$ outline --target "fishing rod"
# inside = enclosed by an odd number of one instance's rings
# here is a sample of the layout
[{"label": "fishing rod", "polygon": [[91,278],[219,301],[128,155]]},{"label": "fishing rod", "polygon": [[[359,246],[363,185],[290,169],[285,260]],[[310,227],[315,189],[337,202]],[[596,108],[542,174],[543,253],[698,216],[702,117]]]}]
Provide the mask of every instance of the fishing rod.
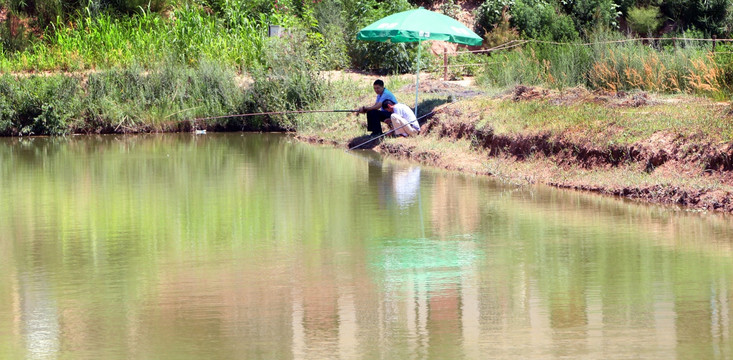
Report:
[{"label": "fishing rod", "polygon": [[357,148],[368,143],[381,138],[390,134],[406,126],[411,124],[413,122],[418,121],[430,115],[434,114],[434,110],[430,112],[421,116],[415,120],[396,128],[389,131],[380,135],[363,142],[348,149],[347,152]]},{"label": "fishing rod", "polygon": [[[293,114],[314,113],[347,112],[357,112],[354,110],[294,110],[290,111],[284,111],[268,112],[252,113],[229,115],[215,116],[211,117],[197,118],[192,119],[193,122],[210,120],[226,118],[245,117],[251,116],[274,115]],[[181,121],[187,121],[186,119]]]},{"label": "fishing rod", "polygon": [[[200,121],[204,121],[217,119],[241,117],[271,115],[295,114],[314,113],[318,113],[357,112],[356,110],[333,109],[335,110],[298,110],[284,111],[268,112],[250,113],[230,115],[225,115],[199,118],[195,118],[187,121],[195,123]],[[408,123],[359,144],[348,149],[347,152],[355,149],[375,140],[379,139],[396,131],[412,123],[413,122],[408,122]],[[418,121],[435,113],[432,111],[419,117],[413,121]],[[188,120],[181,120],[184,121]]]}]

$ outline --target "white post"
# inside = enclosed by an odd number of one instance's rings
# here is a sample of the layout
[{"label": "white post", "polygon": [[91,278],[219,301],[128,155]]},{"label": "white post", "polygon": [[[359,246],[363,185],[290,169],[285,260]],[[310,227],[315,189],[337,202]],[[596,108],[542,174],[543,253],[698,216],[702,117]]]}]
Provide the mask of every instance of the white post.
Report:
[{"label": "white post", "polygon": [[421,43],[419,39],[418,44],[417,67],[416,80],[415,100],[415,104],[414,111],[417,118],[418,115],[418,101],[419,81],[420,60],[420,53]]}]

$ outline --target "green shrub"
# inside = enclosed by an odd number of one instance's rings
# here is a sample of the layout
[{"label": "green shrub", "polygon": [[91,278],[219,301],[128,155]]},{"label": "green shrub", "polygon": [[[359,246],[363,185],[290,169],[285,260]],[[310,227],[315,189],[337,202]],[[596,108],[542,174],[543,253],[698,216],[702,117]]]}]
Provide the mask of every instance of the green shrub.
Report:
[{"label": "green shrub", "polygon": [[487,32],[484,36],[484,45],[489,48],[492,48],[509,42],[520,38],[517,30],[511,27],[509,15],[505,12],[502,17],[502,18],[498,24],[491,32]]},{"label": "green shrub", "polygon": [[[328,86],[320,76],[316,65],[317,61],[311,57],[306,47],[301,45],[306,41],[303,32],[291,32],[287,37],[268,39],[268,45],[265,52],[265,69],[255,70],[252,75],[254,81],[248,92],[242,108],[246,113],[257,113],[305,110],[320,103],[323,98]],[[274,114],[248,118],[248,128],[276,130],[274,129],[294,130],[297,126],[296,120],[297,116],[292,114]]]},{"label": "green shrub", "polygon": [[510,10],[514,3],[514,0],[487,0],[474,10],[475,22],[474,30],[479,36],[483,36],[488,33],[489,33],[500,23],[505,12]]},{"label": "green shrub", "polygon": [[553,4],[543,0],[516,0],[512,10],[511,24],[524,35],[531,38],[544,39],[562,42],[576,40],[579,36],[572,20],[569,16],[561,13]]},{"label": "green shrub", "polygon": [[662,23],[659,8],[655,6],[645,7],[646,8],[638,7],[633,7],[628,10],[628,15],[627,20],[629,25],[634,32],[645,35],[651,34],[657,30]]},{"label": "green shrub", "polygon": [[246,18],[232,18],[226,21],[206,13],[205,9],[194,6],[184,6],[172,11],[169,19],[157,13],[142,11],[128,17],[120,17],[107,13],[81,17],[77,24],[56,23],[55,31],[46,33],[46,42],[37,42],[24,51],[13,54],[4,53],[0,63],[9,67],[1,70],[78,70],[90,68],[110,68],[138,63],[143,64],[157,64],[164,59],[192,66],[200,59],[215,59],[229,65],[245,68],[258,65],[261,60],[262,44],[266,28],[263,21]]},{"label": "green shrub", "polygon": [[24,50],[30,46],[32,42],[31,35],[26,26],[14,13],[8,11],[6,20],[0,25],[0,51],[0,55],[7,53],[8,54]]},{"label": "green shrub", "polygon": [[333,24],[322,26],[318,37],[312,37],[311,42],[311,51],[317,56],[319,68],[325,70],[338,70],[347,68],[349,63],[347,43],[343,36],[343,32],[340,27]]},{"label": "green shrub", "polygon": [[613,0],[561,0],[560,3],[565,11],[572,19],[577,30],[587,35],[594,31],[597,28],[618,28],[616,20],[619,15],[618,6]]},{"label": "green shrub", "polygon": [[690,41],[677,41],[677,46],[652,47],[638,42],[607,42],[622,39],[617,32],[593,33],[589,40],[595,45],[573,44],[561,45],[540,43],[530,44],[509,52],[497,54],[491,57],[496,63],[488,64],[477,77],[477,81],[484,86],[538,85],[562,89],[568,87],[579,86],[610,91],[631,90],[641,90],[668,93],[684,92],[705,95],[720,100],[731,92],[732,69],[728,46],[720,46],[718,51],[711,56],[709,43]]},{"label": "green shrub", "polygon": [[720,24],[719,32],[725,37],[729,38],[733,32],[733,2],[728,4],[725,14],[725,17]]},{"label": "green shrub", "polygon": [[413,70],[417,51],[417,47],[413,44],[399,43],[382,43],[357,40],[356,36],[359,30],[377,20],[394,13],[408,10],[413,7],[405,0],[400,0],[381,2],[374,0],[356,0],[345,8],[346,13],[349,14],[348,25],[345,30],[348,41],[349,55],[354,67],[361,70],[375,71],[383,74],[396,73],[405,73]]},{"label": "green shrub", "polygon": [[692,27],[702,30],[704,33],[712,35],[721,35],[724,30],[730,26],[727,22],[728,20],[729,1],[725,0],[668,0],[660,2],[660,9],[663,15],[678,24],[681,28],[686,29]]},{"label": "green shrub", "polygon": [[41,135],[45,134],[58,135],[67,133],[72,120],[80,115],[81,108],[81,93],[80,80],[74,77],[62,76],[36,76],[16,78],[10,75],[5,75],[0,78],[0,135]]},{"label": "green shrub", "polygon": [[141,9],[145,11],[160,12],[167,9],[168,5],[168,0],[109,0],[109,5],[113,7],[116,10],[125,13],[134,13],[140,11]]},{"label": "green shrub", "polygon": [[447,16],[457,19],[459,13],[461,9],[460,5],[455,3],[455,0],[447,0],[441,4],[440,7],[440,12]]}]

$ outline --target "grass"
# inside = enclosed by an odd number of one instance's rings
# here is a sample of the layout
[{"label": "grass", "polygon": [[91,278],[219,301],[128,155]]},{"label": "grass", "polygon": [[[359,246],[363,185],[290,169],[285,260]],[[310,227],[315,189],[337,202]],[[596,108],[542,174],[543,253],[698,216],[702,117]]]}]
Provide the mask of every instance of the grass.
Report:
[{"label": "grass", "polygon": [[644,90],[665,93],[687,93],[707,96],[719,100],[726,99],[733,89],[733,86],[726,77],[726,68],[730,66],[713,53],[706,42],[687,41],[673,46],[671,41],[660,43],[661,50],[650,45],[637,42],[607,43],[600,42],[614,38],[599,38],[594,46],[585,46],[574,44],[559,45],[555,44],[532,43],[521,48],[492,56],[494,63],[486,65],[478,77],[479,83],[486,87],[494,86],[507,87],[519,84],[536,85],[559,89],[579,86],[610,91]]},{"label": "grass", "polygon": [[37,41],[29,49],[15,53],[0,52],[0,72],[33,71],[75,71],[89,69],[103,69],[140,64],[158,64],[162,61],[172,61],[194,67],[201,59],[215,59],[224,65],[236,67],[240,70],[260,66],[267,28],[262,21],[245,18],[228,21],[205,13],[202,9],[186,6],[172,11],[168,19],[157,13],[142,11],[130,17],[120,18],[105,14],[83,16],[75,23],[57,23],[45,35],[45,41]]},{"label": "grass", "polygon": [[[511,102],[499,100],[493,100],[489,111],[484,112],[479,122],[485,126],[491,126],[495,134],[515,135],[520,134],[548,134],[552,136],[563,136],[572,140],[598,144],[628,145],[647,139],[653,134],[666,131],[687,138],[704,137],[713,143],[733,141],[733,127],[716,104],[707,100],[689,97],[679,102],[660,103],[641,107],[610,107],[605,104],[598,104],[591,102],[582,102],[570,105],[562,104],[556,105],[546,101],[533,101]],[[485,103],[487,100],[476,100]]]},{"label": "grass", "polygon": [[[115,69],[90,74],[83,85],[80,77],[64,75],[18,77],[6,74],[0,77],[0,88],[4,91],[0,100],[0,135],[60,135],[75,131],[88,132],[123,132],[156,131],[187,128],[190,119],[197,117],[232,114],[244,111],[246,90],[235,86],[234,71],[215,64],[203,62],[194,68],[171,65],[161,65],[156,71],[145,71],[140,67],[134,66],[123,69]],[[228,127],[241,125],[232,123],[229,118],[206,123],[207,127]]]},{"label": "grass", "polygon": [[269,70],[253,72],[251,81],[240,87],[236,67],[204,59],[192,64],[184,64],[173,59],[142,65],[135,63],[106,70],[87,73],[84,79],[79,75],[58,74],[48,75],[2,75],[0,82],[0,135],[61,135],[73,132],[135,132],[188,130],[192,127],[225,130],[295,130],[299,125],[296,116],[284,115],[233,117],[203,120],[197,119],[242,114],[314,109],[327,93],[327,85],[318,76],[318,72],[309,66],[307,50],[302,48],[302,35],[294,34],[287,39],[269,39],[263,56]]}]

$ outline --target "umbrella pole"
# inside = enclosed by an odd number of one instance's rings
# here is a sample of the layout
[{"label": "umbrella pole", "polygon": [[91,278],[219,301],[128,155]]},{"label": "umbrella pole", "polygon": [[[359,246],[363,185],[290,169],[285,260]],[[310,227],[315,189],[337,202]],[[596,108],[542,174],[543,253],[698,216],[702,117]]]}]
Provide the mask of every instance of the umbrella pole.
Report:
[{"label": "umbrella pole", "polygon": [[414,109],[415,115],[416,116],[418,116],[418,98],[419,84],[419,80],[420,60],[421,43],[418,39],[418,49],[417,62],[416,83],[415,105]]}]

